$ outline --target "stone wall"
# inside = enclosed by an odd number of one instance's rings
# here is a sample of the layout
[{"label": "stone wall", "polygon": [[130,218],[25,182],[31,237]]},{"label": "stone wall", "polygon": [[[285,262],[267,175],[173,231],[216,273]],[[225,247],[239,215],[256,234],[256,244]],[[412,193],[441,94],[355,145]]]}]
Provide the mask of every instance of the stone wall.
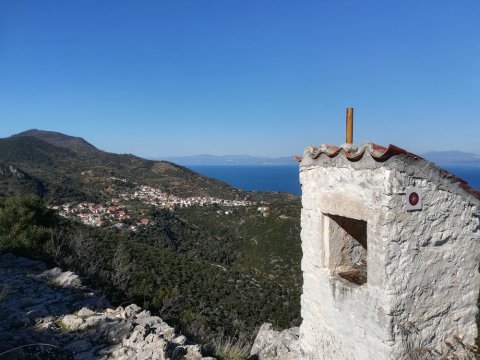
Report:
[{"label": "stone wall", "polygon": [[480,233],[477,227],[478,202],[470,196],[460,193],[456,184],[448,184],[449,179],[440,176],[436,181],[421,176],[427,165],[419,169],[413,166],[407,166],[396,171],[394,175],[397,180],[392,190],[393,194],[391,205],[393,209],[402,207],[404,189],[409,186],[416,186],[422,189],[424,206],[423,211],[409,212],[388,212],[389,230],[386,244],[386,278],[385,291],[390,299],[390,313],[392,325],[389,342],[392,346],[392,359],[397,359],[408,354],[425,354],[425,358],[447,358],[474,359],[473,348],[477,334],[477,328],[475,320],[480,283],[480,276],[478,271],[480,260]]},{"label": "stone wall", "polygon": [[[390,201],[389,196],[385,197],[387,181],[390,175],[389,171],[373,162],[368,166],[354,170],[346,160],[343,164],[337,162],[335,166],[323,166],[314,163],[302,165],[301,169],[302,197],[302,269],[304,273],[304,280],[302,300],[302,314],[303,322],[300,329],[301,348],[310,358],[323,359],[386,359],[390,348],[383,341],[388,338],[389,310],[389,303],[383,292],[385,260],[383,242],[386,220],[381,208],[387,207]],[[368,282],[360,286],[352,283],[334,274],[333,251],[336,244],[330,241],[333,221],[329,215],[335,215],[367,222],[367,238]]]},{"label": "stone wall", "polygon": [[[480,282],[478,267],[480,260],[480,237],[475,216],[480,202],[457,184],[453,178],[429,162],[404,156],[396,156],[385,162],[377,162],[366,153],[359,162],[351,162],[341,155],[331,158],[323,156],[315,160],[305,156],[301,164],[302,202],[302,236],[304,284],[302,299],[302,312],[303,322],[300,328],[300,344],[305,358],[322,359],[433,359],[456,356],[461,360],[473,355],[472,347],[477,333],[475,319]],[[359,286],[339,276],[335,266],[336,242],[339,238],[332,235],[332,215],[367,221],[367,283]],[[407,186],[419,186],[424,192],[424,207],[422,211],[406,212],[404,191]]]}]

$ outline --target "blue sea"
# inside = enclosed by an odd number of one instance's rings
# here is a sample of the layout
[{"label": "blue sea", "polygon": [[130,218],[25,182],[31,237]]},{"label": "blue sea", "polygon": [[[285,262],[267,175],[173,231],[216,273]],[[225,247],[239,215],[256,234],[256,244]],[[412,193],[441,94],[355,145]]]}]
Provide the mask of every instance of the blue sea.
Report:
[{"label": "blue sea", "polygon": [[460,165],[444,164],[445,165],[440,164],[439,166],[445,169],[454,175],[468,182],[469,185],[475,189],[480,190],[480,165],[474,165],[458,164]]},{"label": "blue sea", "polygon": [[[301,190],[299,182],[299,172],[298,165],[292,165],[194,165],[186,166],[199,173],[225,182],[233,186],[244,190],[273,191],[289,192],[299,196],[301,195]],[[466,181],[474,188],[480,189],[480,165],[457,165],[447,164],[440,166],[455,175]]]}]

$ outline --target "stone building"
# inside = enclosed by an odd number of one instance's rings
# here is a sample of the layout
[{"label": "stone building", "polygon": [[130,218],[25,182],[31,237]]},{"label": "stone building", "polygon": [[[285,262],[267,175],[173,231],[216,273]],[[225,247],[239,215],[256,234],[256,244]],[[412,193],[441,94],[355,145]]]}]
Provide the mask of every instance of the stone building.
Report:
[{"label": "stone building", "polygon": [[465,183],[432,163],[392,145],[386,148],[368,142],[358,147],[348,143],[338,147],[327,145],[306,148],[300,164],[300,179],[302,186],[302,230],[301,235],[303,252],[302,267],[304,281],[301,308],[303,322],[300,327],[299,345],[302,355],[297,358],[326,360],[439,359],[474,359],[477,330],[475,319],[480,285],[479,265],[480,261],[480,233],[479,224],[480,194]]}]

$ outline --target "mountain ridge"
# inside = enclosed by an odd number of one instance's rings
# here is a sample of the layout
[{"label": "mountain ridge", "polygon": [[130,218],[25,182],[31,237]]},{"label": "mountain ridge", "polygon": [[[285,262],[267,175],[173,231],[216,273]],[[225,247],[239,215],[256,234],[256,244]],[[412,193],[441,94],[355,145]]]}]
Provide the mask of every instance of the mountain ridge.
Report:
[{"label": "mountain ridge", "polygon": [[41,181],[44,187],[46,197],[57,202],[65,202],[73,200],[90,200],[94,201],[111,197],[107,190],[112,177],[122,178],[134,183],[139,183],[160,188],[171,194],[185,197],[194,196],[215,196],[221,198],[232,199],[245,197],[246,193],[232,187],[224,182],[209,178],[184,167],[167,161],[159,161],[144,159],[134,155],[109,153],[98,149],[83,139],[59,133],[40,130],[31,130],[6,138],[0,138],[0,163],[13,165],[25,173]]}]

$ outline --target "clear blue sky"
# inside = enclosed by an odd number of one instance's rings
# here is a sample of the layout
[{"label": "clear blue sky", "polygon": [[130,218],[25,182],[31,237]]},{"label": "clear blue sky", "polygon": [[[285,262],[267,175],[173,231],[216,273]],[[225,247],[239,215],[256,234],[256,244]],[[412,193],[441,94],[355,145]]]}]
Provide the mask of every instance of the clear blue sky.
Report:
[{"label": "clear blue sky", "polygon": [[2,0],[0,6],[0,138],[35,127],[83,137],[101,149],[150,157],[206,153],[217,154],[249,154],[271,156],[301,154],[305,145],[326,143],[339,144],[344,143],[345,107],[355,107],[355,142],[370,140],[383,145],[392,143],[414,152],[453,149],[480,153],[480,0],[360,1],[208,0],[96,1]]}]

